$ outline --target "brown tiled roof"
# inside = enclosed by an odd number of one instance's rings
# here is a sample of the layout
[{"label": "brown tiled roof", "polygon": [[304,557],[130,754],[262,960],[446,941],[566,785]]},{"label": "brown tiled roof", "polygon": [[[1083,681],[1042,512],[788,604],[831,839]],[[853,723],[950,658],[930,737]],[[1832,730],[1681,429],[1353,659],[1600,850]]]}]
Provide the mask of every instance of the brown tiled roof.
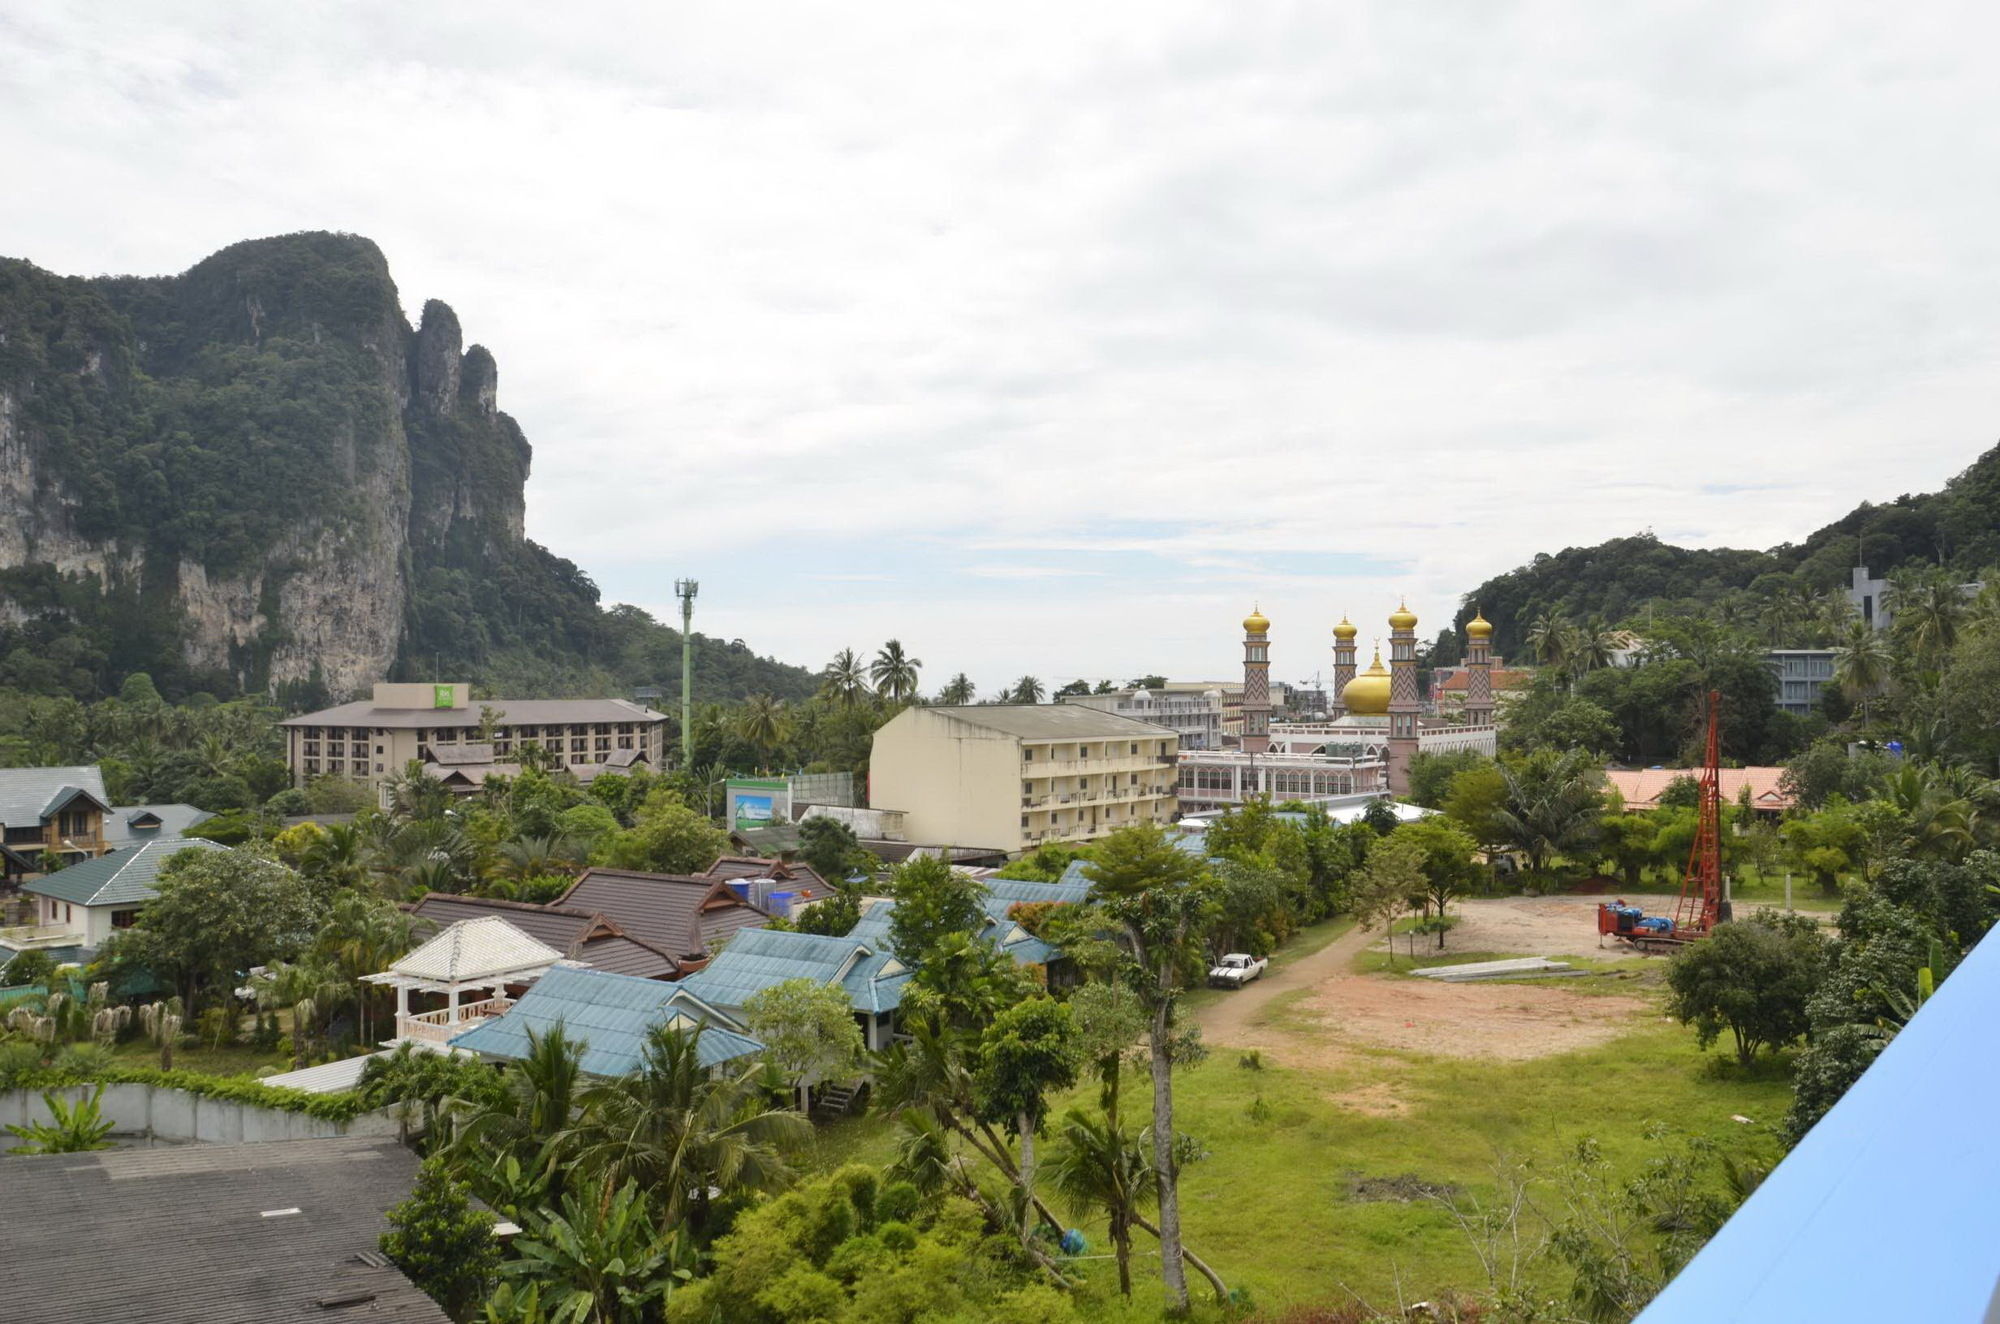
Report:
[{"label": "brown tiled roof", "polygon": [[[1489,674],[1492,691],[1512,690],[1525,688],[1532,683],[1533,673],[1525,670],[1508,670],[1496,669]],[[1463,692],[1468,688],[1469,680],[1468,670],[1462,666],[1451,672],[1444,680],[1440,688],[1445,692]]]},{"label": "brown tiled roof", "polygon": [[442,928],[456,921],[483,916],[496,916],[567,956],[599,969],[646,978],[675,978],[685,971],[674,953],[632,935],[601,913],[578,907],[536,904],[430,892],[411,909],[413,914]]},{"label": "brown tiled roof", "polygon": [[[1795,806],[1795,798],[1783,790],[1781,781],[1785,768],[1775,767],[1720,768],[1719,787],[1721,798],[1728,803],[1735,803],[1745,785],[1749,786],[1754,808],[1766,811],[1789,810]],[[1607,782],[1621,794],[1627,812],[1656,808],[1661,794],[1677,779],[1683,777],[1699,779],[1701,772],[1695,769],[1650,768],[1635,770],[1606,770]]]},{"label": "brown tiled roof", "polygon": [[736,880],[765,878],[797,885],[808,896],[823,897],[832,890],[827,881],[810,866],[801,862],[728,855],[720,857],[704,875],[712,879]]},{"label": "brown tiled roof", "polygon": [[761,927],[769,917],[731,893],[723,879],[606,869],[587,869],[557,905],[595,912],[613,920],[621,929],[659,948],[693,960],[711,952],[742,928]]}]

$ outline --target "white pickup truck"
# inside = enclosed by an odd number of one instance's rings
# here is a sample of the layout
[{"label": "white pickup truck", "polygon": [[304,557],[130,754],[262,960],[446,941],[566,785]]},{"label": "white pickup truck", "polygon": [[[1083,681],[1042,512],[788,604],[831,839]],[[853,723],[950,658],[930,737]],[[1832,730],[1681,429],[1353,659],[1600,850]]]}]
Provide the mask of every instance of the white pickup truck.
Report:
[{"label": "white pickup truck", "polygon": [[1268,960],[1241,953],[1225,954],[1207,975],[1210,986],[1239,988],[1260,977],[1268,969]]}]

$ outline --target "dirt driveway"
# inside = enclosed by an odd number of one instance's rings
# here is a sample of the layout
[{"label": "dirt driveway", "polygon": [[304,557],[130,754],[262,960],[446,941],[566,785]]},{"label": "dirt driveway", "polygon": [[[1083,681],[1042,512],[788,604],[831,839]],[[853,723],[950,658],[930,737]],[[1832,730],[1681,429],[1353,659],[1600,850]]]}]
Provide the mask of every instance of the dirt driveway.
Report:
[{"label": "dirt driveway", "polygon": [[[1291,1065],[1333,1067],[1349,1056],[1352,1046],[1367,1045],[1438,1055],[1520,1061],[1608,1042],[1655,1009],[1645,998],[1581,993],[1557,981],[1546,984],[1437,984],[1396,975],[1355,975],[1350,968],[1356,954],[1382,943],[1382,934],[1356,930],[1271,976],[1201,1009],[1196,1017],[1210,1043],[1258,1048]],[[1447,951],[1490,951],[1509,955],[1586,956],[1598,960],[1624,960],[1629,954],[1607,947],[1599,951],[1594,930],[1595,897],[1479,900],[1462,903],[1462,923],[1449,934]],[[1312,1033],[1260,1023],[1260,1015],[1277,997],[1303,991],[1287,1010],[1312,1025]]]}]

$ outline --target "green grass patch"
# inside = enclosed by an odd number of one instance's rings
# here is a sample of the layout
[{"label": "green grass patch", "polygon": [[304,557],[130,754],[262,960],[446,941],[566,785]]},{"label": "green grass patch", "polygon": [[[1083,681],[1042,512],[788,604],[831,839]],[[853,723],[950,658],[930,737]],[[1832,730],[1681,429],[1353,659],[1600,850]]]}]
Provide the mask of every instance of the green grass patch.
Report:
[{"label": "green grass patch", "polygon": [[[1302,959],[1318,952],[1354,928],[1354,920],[1350,917],[1338,917],[1307,926],[1296,933],[1270,957],[1270,966],[1264,977],[1269,978]],[[1203,987],[1189,991],[1183,996],[1181,1005],[1189,1016],[1221,999],[1235,995],[1240,990]]]}]

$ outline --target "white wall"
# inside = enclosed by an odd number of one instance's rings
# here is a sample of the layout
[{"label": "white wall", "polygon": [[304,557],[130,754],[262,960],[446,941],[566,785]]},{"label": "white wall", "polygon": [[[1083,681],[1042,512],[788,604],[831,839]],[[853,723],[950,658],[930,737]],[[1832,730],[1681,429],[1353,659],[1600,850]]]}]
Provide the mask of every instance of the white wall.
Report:
[{"label": "white wall", "polygon": [[[391,1109],[365,1113],[345,1123],[294,1113],[201,1096],[185,1091],[140,1084],[106,1084],[99,1106],[103,1117],[113,1122],[113,1136],[149,1136],[160,1140],[240,1143],[319,1138],[342,1135],[395,1136],[400,1131]],[[0,1091],[0,1124],[50,1123],[51,1115],[39,1090]],[[69,1086],[47,1092],[67,1101],[89,1098],[94,1086]]]}]

